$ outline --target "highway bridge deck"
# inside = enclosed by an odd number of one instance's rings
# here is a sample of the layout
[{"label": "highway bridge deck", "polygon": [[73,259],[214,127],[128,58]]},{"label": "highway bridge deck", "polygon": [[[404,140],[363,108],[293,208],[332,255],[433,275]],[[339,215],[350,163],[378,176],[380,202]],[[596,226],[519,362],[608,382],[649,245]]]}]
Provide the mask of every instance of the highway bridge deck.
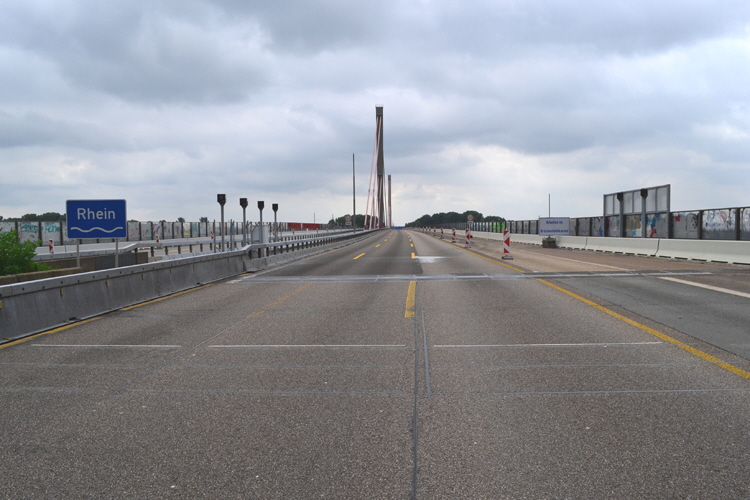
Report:
[{"label": "highway bridge deck", "polygon": [[745,267],[573,251],[516,245],[512,261],[502,261],[500,243],[476,240],[470,249],[413,231],[382,231],[363,241],[296,262],[152,301],[0,347],[0,436],[1,498],[718,498],[750,497],[750,341],[750,271]]}]

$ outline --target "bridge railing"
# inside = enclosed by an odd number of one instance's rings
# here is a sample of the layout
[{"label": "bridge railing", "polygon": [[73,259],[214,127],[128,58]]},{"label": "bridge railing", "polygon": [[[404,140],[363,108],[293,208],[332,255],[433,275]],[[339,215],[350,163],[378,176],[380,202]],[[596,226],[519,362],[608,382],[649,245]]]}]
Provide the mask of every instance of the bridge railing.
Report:
[{"label": "bridge railing", "polygon": [[[735,208],[709,209],[646,214],[647,238],[750,241],[750,207],[733,207]],[[570,236],[585,236],[616,237],[620,235],[620,216],[570,218]],[[625,238],[640,238],[643,233],[643,220],[640,214],[624,216]],[[522,234],[538,234],[538,220],[516,220],[507,222],[511,233]]]},{"label": "bridge railing", "polygon": [[[130,242],[140,241],[161,240],[212,237],[220,239],[223,232],[226,237],[242,235],[242,222],[229,221],[224,223],[223,230],[221,222],[176,222],[128,221],[127,238],[119,240]],[[54,245],[74,245],[76,241],[67,237],[66,223],[62,221],[45,222],[7,221],[0,221],[0,234],[16,230],[20,242],[32,241],[41,246],[47,246],[52,239]],[[331,230],[327,224],[316,224],[285,222],[278,222],[278,233],[313,234]],[[247,222],[247,234],[252,234],[253,229],[257,231],[259,223]],[[114,242],[113,239],[88,240],[93,243],[105,243]],[[269,234],[273,234],[273,223],[263,223]]]}]

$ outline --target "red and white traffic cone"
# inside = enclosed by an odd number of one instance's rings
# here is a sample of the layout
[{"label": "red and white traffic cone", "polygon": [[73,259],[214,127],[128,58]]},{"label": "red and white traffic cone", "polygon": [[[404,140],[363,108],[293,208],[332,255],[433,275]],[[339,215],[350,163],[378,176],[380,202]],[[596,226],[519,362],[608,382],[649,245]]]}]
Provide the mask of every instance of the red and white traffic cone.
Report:
[{"label": "red and white traffic cone", "polygon": [[49,252],[50,254],[54,254],[54,244],[52,239],[49,239]]},{"label": "red and white traffic cone", "polygon": [[456,241],[456,230],[457,229],[453,228],[452,233],[452,239],[451,243],[455,243]]},{"label": "red and white traffic cone", "polygon": [[503,230],[503,254],[502,259],[507,260],[513,260],[513,258],[510,254],[510,232],[507,230]]},{"label": "red and white traffic cone", "polygon": [[445,229],[441,228],[441,234],[440,238],[443,239],[444,239],[444,230]]},{"label": "red and white traffic cone", "polygon": [[467,248],[470,244],[470,240],[471,236],[470,237],[470,232],[469,228],[466,228],[465,235],[465,244]]}]

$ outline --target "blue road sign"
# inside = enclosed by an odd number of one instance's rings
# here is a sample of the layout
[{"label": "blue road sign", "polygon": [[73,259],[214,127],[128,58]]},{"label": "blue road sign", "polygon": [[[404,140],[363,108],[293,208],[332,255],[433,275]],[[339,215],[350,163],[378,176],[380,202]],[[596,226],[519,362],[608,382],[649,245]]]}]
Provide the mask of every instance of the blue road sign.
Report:
[{"label": "blue road sign", "polygon": [[122,238],[127,237],[126,200],[67,200],[66,206],[68,238],[75,239]]}]

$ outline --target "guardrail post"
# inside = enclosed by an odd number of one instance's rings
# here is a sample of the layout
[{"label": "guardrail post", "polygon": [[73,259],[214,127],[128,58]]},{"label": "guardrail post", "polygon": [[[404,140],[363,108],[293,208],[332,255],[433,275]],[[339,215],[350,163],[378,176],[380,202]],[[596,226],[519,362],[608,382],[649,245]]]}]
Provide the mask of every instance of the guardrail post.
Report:
[{"label": "guardrail post", "polygon": [[740,208],[736,208],[734,209],[735,213],[735,239],[738,241],[742,240],[741,239],[741,210]]}]

